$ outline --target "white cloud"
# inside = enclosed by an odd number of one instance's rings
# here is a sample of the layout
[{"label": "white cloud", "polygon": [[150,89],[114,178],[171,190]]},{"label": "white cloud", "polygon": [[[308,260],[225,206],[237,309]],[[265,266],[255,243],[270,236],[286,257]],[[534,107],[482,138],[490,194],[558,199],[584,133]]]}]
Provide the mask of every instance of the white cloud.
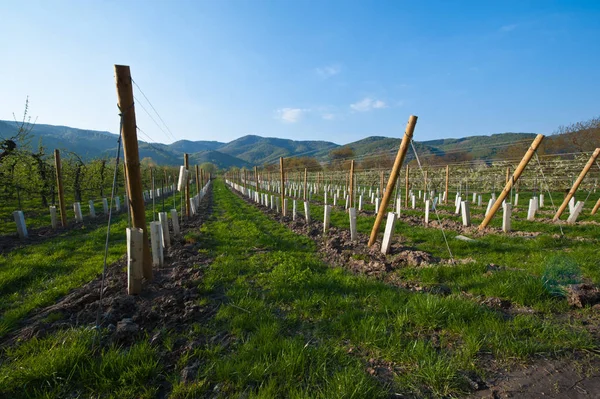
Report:
[{"label": "white cloud", "polygon": [[508,32],[512,31],[517,28],[517,25],[515,24],[509,24],[511,25],[506,25],[501,27],[499,30],[502,32]]},{"label": "white cloud", "polygon": [[327,66],[321,67],[315,69],[315,71],[321,78],[326,79],[331,77],[340,73],[341,69],[339,65],[331,65]]},{"label": "white cloud", "polygon": [[373,109],[380,109],[388,107],[385,102],[381,100],[375,100],[369,97],[367,97],[362,100],[352,104],[349,106],[354,110],[360,112],[364,112],[369,111]]},{"label": "white cloud", "polygon": [[322,115],[322,118],[325,120],[333,120],[335,119],[335,115],[331,113],[326,113]]},{"label": "white cloud", "polygon": [[276,111],[277,117],[279,119],[286,123],[295,123],[299,121],[308,110],[299,108],[281,108]]}]

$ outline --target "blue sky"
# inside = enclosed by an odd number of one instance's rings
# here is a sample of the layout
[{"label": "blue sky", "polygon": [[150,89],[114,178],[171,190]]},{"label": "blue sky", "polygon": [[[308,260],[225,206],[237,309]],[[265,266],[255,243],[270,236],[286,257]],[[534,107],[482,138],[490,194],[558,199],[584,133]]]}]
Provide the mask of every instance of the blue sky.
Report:
[{"label": "blue sky", "polygon": [[[130,64],[133,78],[149,98],[177,139],[228,141],[249,134],[297,139],[326,140],[342,144],[373,135],[401,137],[409,114],[419,115],[415,136],[416,141],[509,131],[551,133],[560,125],[600,116],[600,1],[327,1],[323,0],[233,1],[156,1],[56,1],[0,0],[0,119],[12,119],[12,113],[22,114],[24,99],[29,95],[31,115],[43,123],[117,132],[118,126],[113,64]],[[170,142],[174,139],[161,131],[138,105],[136,110],[139,127],[157,142]]]}]

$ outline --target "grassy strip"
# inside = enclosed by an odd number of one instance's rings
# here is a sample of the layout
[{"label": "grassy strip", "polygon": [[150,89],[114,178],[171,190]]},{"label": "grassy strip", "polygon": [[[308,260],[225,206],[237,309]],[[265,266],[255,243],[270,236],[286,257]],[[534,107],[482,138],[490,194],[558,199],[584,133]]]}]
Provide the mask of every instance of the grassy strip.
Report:
[{"label": "grassy strip", "polygon": [[[537,353],[560,351],[591,346],[589,335],[567,325],[561,325],[530,315],[520,315],[508,320],[497,313],[466,299],[455,296],[443,297],[402,291],[373,280],[328,267],[321,263],[311,240],[293,233],[235,196],[218,183],[214,190],[217,219],[203,226],[201,236],[210,244],[215,260],[206,277],[203,288],[207,294],[224,288],[229,302],[221,306],[217,319],[240,339],[228,354],[202,360],[198,384],[186,387],[185,393],[199,394],[218,384],[226,396],[248,393],[252,397],[373,397],[389,395],[390,389],[430,396],[461,394],[468,390],[465,372],[476,372],[481,353],[490,353],[499,359],[524,358]],[[366,364],[370,357],[393,364],[393,377],[381,383],[368,375]]]},{"label": "grassy strip", "polygon": [[[0,256],[0,338],[16,326],[21,319],[34,309],[51,304],[58,298],[96,277],[102,271],[106,233],[106,226],[90,227],[83,225],[81,229],[73,230],[38,244],[29,245]],[[127,212],[113,216],[109,243],[108,264],[115,262],[126,252],[125,230],[127,226]],[[146,217],[148,222],[152,220],[152,205],[147,203]],[[179,212],[179,204],[175,204]]]},{"label": "grassy strip", "polygon": [[[174,342],[182,338],[195,343],[177,359],[177,369],[166,377],[172,385],[171,398],[210,397],[357,397],[388,397],[391,392],[412,393],[421,397],[438,397],[462,394],[470,390],[467,374],[479,373],[478,364],[492,356],[499,360],[527,359],[530,355],[592,347],[590,336],[575,327],[530,315],[521,315],[508,319],[495,312],[459,296],[443,297],[400,290],[365,277],[350,274],[322,263],[311,240],[295,234],[244,202],[218,181],[214,185],[214,215],[197,234],[189,234],[188,239],[198,241],[214,260],[201,285],[200,303],[215,302],[220,307],[215,317],[203,325],[193,324],[183,336],[168,332],[160,344],[148,345],[146,336],[129,348],[110,347],[93,352],[89,332],[82,329],[64,331],[42,339],[34,339],[6,351],[0,364],[0,392],[12,397],[98,396],[105,397],[150,397],[159,394],[159,384],[151,382],[163,374],[161,356],[173,354]],[[197,364],[194,382],[183,382],[179,372],[188,364]],[[378,370],[383,364],[390,370],[386,375]]]},{"label": "grassy strip", "polygon": [[[476,238],[476,242],[466,242],[453,239],[458,233],[446,229],[446,234],[453,256],[458,259],[471,258],[476,262],[462,265],[438,266],[430,268],[414,268],[410,267],[397,271],[402,278],[425,284],[447,284],[452,288],[469,292],[474,294],[499,297],[541,311],[561,312],[566,310],[568,305],[564,298],[556,295],[560,289],[559,284],[568,284],[587,278],[596,283],[600,283],[600,271],[597,266],[596,243],[577,240],[569,237],[556,237],[545,233],[533,238],[492,234]],[[396,224],[395,232],[403,241],[406,246],[429,252],[441,258],[450,258],[440,229],[409,225],[400,219]],[[331,225],[340,228],[349,229],[349,218],[345,210],[333,209],[331,217]],[[376,216],[362,216],[357,219],[357,230],[361,233],[370,234]],[[311,205],[311,218],[323,221],[323,206]],[[489,274],[488,264],[495,264],[507,268]],[[600,231],[600,227],[594,225],[596,232]]]}]

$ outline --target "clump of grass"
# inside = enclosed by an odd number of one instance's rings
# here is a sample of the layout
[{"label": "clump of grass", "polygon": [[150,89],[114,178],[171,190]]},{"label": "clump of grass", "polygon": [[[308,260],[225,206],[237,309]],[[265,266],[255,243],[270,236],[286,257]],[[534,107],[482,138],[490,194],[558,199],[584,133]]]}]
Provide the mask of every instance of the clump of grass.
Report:
[{"label": "clump of grass", "polygon": [[549,258],[545,264],[542,279],[544,287],[553,295],[558,296],[564,296],[566,292],[564,286],[578,283],[582,280],[580,267],[575,260],[567,256],[561,255],[556,255]]}]

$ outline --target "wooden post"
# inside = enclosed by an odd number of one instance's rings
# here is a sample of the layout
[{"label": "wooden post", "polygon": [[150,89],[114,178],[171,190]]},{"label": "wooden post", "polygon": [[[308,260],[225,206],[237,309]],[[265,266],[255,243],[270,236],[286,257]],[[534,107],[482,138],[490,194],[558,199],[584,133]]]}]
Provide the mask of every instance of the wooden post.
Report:
[{"label": "wooden post", "polygon": [[282,214],[285,215],[284,204],[285,194],[285,190],[284,186],[285,182],[284,177],[285,176],[284,169],[284,164],[283,157],[280,157],[280,168],[281,190],[281,194]]},{"label": "wooden post", "polygon": [[118,105],[122,115],[122,133],[124,156],[124,161],[126,165],[127,175],[127,190],[132,222],[132,228],[143,229],[143,254],[142,258],[143,266],[143,276],[149,280],[153,278],[152,263],[149,244],[148,231],[146,224],[145,207],[143,197],[143,192],[141,176],[134,103],[132,84],[129,66],[115,65],[115,76],[118,100]]},{"label": "wooden post", "polygon": [[445,205],[449,204],[448,203],[449,189],[449,165],[447,165],[446,168],[446,172],[445,191]]},{"label": "wooden post", "polygon": [[507,184],[509,180],[510,176],[510,166],[508,166],[506,172],[506,179],[505,184]]},{"label": "wooden post", "polygon": [[305,168],[304,173],[304,177],[303,194],[303,200],[306,201],[307,199],[307,168]]},{"label": "wooden post", "polygon": [[201,186],[199,169],[199,166],[197,165],[195,165],[196,180],[197,192],[198,197],[199,197],[200,191],[202,187]]},{"label": "wooden post", "polygon": [[600,198],[599,198],[594,207],[591,213],[591,215],[595,215],[598,210],[600,207]]},{"label": "wooden post", "polygon": [[255,188],[258,193],[260,191],[259,187],[258,176],[257,166],[254,167],[254,172]]},{"label": "wooden post", "polygon": [[380,174],[380,194],[383,198],[384,192],[383,188],[384,182],[384,171],[382,170]]},{"label": "wooden post", "polygon": [[190,188],[189,167],[189,155],[188,153],[184,153],[184,166],[186,171],[188,171],[187,176],[185,183],[185,204],[186,218],[190,218],[191,214],[190,203]]},{"label": "wooden post", "polygon": [[406,169],[405,188],[405,208],[408,208],[409,194],[409,165],[406,165]]},{"label": "wooden post", "polygon": [[60,211],[61,223],[62,227],[66,227],[67,225],[66,208],[64,200],[64,191],[62,177],[62,168],[61,164],[60,151],[57,149],[55,149],[54,153],[57,184],[58,194],[58,198]]},{"label": "wooden post", "polygon": [[[562,214],[583,180],[600,153],[600,148],[596,148],[592,155],[584,167],[576,181],[573,184],[570,190],[554,217],[553,220],[554,221],[558,220]],[[597,210],[596,206],[593,208]]]},{"label": "wooden post", "polygon": [[516,169],[513,175],[512,179],[510,179],[503,190],[500,194],[480,225],[478,230],[483,230],[489,223],[510,191],[513,185],[519,178],[525,168],[539,146],[544,137],[542,134],[538,134]]},{"label": "wooden post", "polygon": [[393,192],[397,177],[401,167],[414,132],[417,120],[417,116],[411,115],[408,122],[405,133],[400,146],[389,178],[386,191],[380,204],[378,212],[371,234],[369,241],[368,246],[372,246],[376,240],[379,228],[382,221],[388,205],[390,197]]},{"label": "wooden post", "polygon": [[351,160],[350,168],[349,187],[349,208],[353,208],[353,203],[354,175],[354,160]]}]

